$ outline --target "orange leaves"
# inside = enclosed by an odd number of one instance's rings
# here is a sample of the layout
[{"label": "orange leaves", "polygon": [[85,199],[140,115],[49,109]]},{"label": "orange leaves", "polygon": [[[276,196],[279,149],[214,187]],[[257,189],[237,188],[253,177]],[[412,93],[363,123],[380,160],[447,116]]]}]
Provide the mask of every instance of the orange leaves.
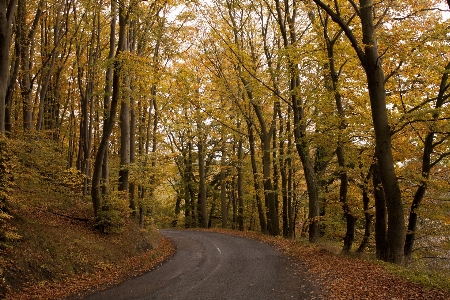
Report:
[{"label": "orange leaves", "polygon": [[214,231],[237,235],[262,241],[273,245],[280,251],[288,255],[291,259],[292,263],[302,270],[306,267],[311,274],[311,280],[321,284],[325,293],[321,296],[325,299],[369,299],[373,300],[378,299],[382,300],[387,299],[450,299],[450,293],[438,290],[434,290],[395,275],[389,272],[385,266],[372,261],[341,255],[335,255],[317,246],[280,238],[268,236],[252,232],[246,232],[228,231],[215,229]]},{"label": "orange leaves", "polygon": [[8,295],[6,299],[63,299],[71,295],[76,295],[80,296],[84,294],[88,291],[92,291],[104,289],[110,286],[118,284],[126,279],[140,275],[156,267],[174,254],[174,248],[172,244],[169,240],[162,238],[157,248],[149,250],[140,255],[129,258],[117,264],[113,264],[101,263],[97,264],[96,269],[93,273],[80,275],[72,277],[68,277],[59,281],[42,281],[25,288],[20,292]]}]

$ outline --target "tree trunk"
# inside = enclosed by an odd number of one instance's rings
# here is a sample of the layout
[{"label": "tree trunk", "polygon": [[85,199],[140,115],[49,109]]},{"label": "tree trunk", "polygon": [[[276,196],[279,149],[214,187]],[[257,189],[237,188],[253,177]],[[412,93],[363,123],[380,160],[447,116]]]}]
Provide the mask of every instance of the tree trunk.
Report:
[{"label": "tree trunk", "polygon": [[201,227],[206,228],[208,227],[207,207],[206,182],[205,156],[204,151],[203,133],[200,133],[200,140],[198,144],[198,152],[199,174],[199,194],[200,216],[199,214],[200,219],[200,223]]},{"label": "tree trunk", "polygon": [[[417,228],[417,211],[425,195],[427,188],[427,183],[429,179],[432,166],[431,157],[435,146],[434,142],[435,132],[437,125],[433,123],[424,141],[424,148],[422,158],[422,166],[421,173],[422,179],[419,186],[416,191],[410,208],[408,224],[404,248],[404,254],[407,259],[410,259],[413,250]],[[445,102],[446,97],[445,94],[449,88],[448,79],[449,79],[450,63],[448,63],[442,76],[439,90],[435,106],[435,110],[432,116],[435,123],[438,119],[440,115],[440,109]]]},{"label": "tree trunk", "polygon": [[[128,192],[129,190],[129,175],[130,153],[130,96],[128,93],[121,102],[120,119],[120,133],[121,131],[120,140],[121,144],[120,149],[120,165],[121,167],[119,173],[119,186],[118,190],[126,193],[126,199],[129,200]],[[128,75],[125,78],[125,84],[128,88],[130,84],[130,79]]]},{"label": "tree trunk", "polygon": [[387,230],[386,226],[387,222],[386,217],[387,212],[386,209],[386,202],[385,193],[380,177],[380,170],[376,161],[372,166],[372,176],[374,192],[376,213],[375,218],[375,231],[376,253],[377,258],[383,260],[387,260]]},{"label": "tree trunk", "polygon": [[242,231],[244,230],[244,202],[243,195],[244,197],[243,188],[243,174],[242,170],[243,150],[243,142],[241,137],[240,136],[238,143],[238,152],[237,156],[238,160],[237,169],[237,186],[238,208],[238,222],[239,230]]},{"label": "tree trunk", "polygon": [[[290,87],[292,109],[294,116],[294,135],[296,142],[296,148],[303,166],[304,174],[307,186],[309,201],[309,242],[316,242],[319,237],[319,215],[320,211],[319,202],[319,191],[317,177],[314,171],[313,163],[310,154],[309,146],[306,140],[306,123],[304,119],[304,115],[303,102],[301,98],[298,94],[298,90],[300,83],[298,66],[291,57],[289,59]],[[296,27],[296,18],[297,8],[294,4],[291,13],[288,1],[282,5],[279,0],[275,0],[277,20],[283,40],[283,45],[286,50],[290,49],[291,45],[297,44]]]},{"label": "tree trunk", "polygon": [[0,1],[0,135],[3,135],[5,132],[5,118],[6,98],[8,87],[8,76],[11,64],[10,63],[9,55],[12,32],[12,24],[14,17],[15,10],[17,5],[17,0],[11,0],[7,1],[3,0],[4,1]]},{"label": "tree trunk", "polygon": [[401,193],[394,167],[394,161],[392,152],[391,135],[386,106],[386,102],[385,79],[376,42],[374,21],[373,20],[373,5],[372,0],[360,0],[361,14],[361,18],[365,56],[364,66],[367,76],[368,87],[375,135],[375,154],[380,172],[381,176],[381,180],[385,194],[388,216],[387,246],[388,246],[387,260],[399,264],[403,263],[404,252],[405,223]]},{"label": "tree trunk", "polygon": [[[57,54],[57,47],[59,44],[61,37],[60,27],[62,22],[60,18],[61,16],[61,12],[64,6],[65,2],[60,2],[57,10],[55,24],[53,30],[53,49],[50,55],[50,62],[46,65],[42,66],[43,68],[42,72],[43,82],[42,87],[39,98],[39,105],[38,116],[36,124],[36,130],[39,131],[43,129],[44,125],[44,112],[46,108],[47,97],[47,93],[51,79],[54,75],[54,67]],[[43,44],[49,40],[47,37],[41,37]],[[51,46],[49,45],[45,45],[46,48]],[[48,35],[47,30],[44,35]],[[91,44],[94,46],[94,43]],[[95,26],[92,27],[95,28]],[[95,31],[95,29],[92,30]]]},{"label": "tree trunk", "polygon": [[[134,104],[132,104],[130,114],[130,162],[131,164],[135,163],[136,155],[136,112],[134,106]],[[130,204],[130,208],[132,211],[133,216],[137,216],[136,193],[136,186],[134,182],[130,182],[129,185]],[[132,85],[132,90],[134,90],[133,86]]]},{"label": "tree trunk", "polygon": [[247,123],[248,130],[249,144],[251,160],[252,170],[254,178],[254,185],[257,208],[260,223],[261,231],[262,233],[266,234],[268,233],[266,220],[263,206],[262,201],[260,194],[261,193],[260,180],[258,173],[258,170],[256,160],[255,145],[255,141],[252,124]]},{"label": "tree trunk", "polygon": [[[113,65],[114,64],[110,63],[107,68],[106,72],[105,85],[105,91],[103,107],[104,111],[103,116],[103,128],[107,127],[109,114],[110,110],[112,89],[113,79]],[[111,16],[112,16],[110,28],[110,34],[109,47],[108,60],[112,62],[114,58],[115,52],[116,34],[117,12],[117,6],[115,0],[111,0]],[[101,172],[101,178],[102,194],[104,195],[108,194],[109,178],[108,151],[108,147],[107,145],[103,157],[103,159],[100,174]]]},{"label": "tree trunk", "polygon": [[368,246],[372,228],[372,223],[373,215],[369,210],[369,204],[370,200],[368,194],[368,185],[370,178],[372,175],[372,170],[373,169],[369,170],[368,174],[364,179],[364,181],[362,187],[362,195],[363,205],[365,217],[365,230],[363,239],[357,251],[357,252],[361,253],[364,252],[367,247]]},{"label": "tree trunk", "polygon": [[221,211],[222,215],[222,228],[227,228],[228,218],[227,200],[226,195],[227,197],[226,184],[226,180],[225,161],[225,157],[226,153],[224,145],[222,149],[221,162],[220,184]]},{"label": "tree trunk", "polygon": [[[101,203],[101,194],[100,194],[103,160],[109,144],[109,139],[115,125],[118,102],[120,95],[120,91],[121,65],[119,60],[114,61],[113,77],[112,94],[108,119],[106,121],[106,125],[103,129],[102,138],[99,146],[97,150],[96,158],[93,172],[91,196],[92,198],[94,212],[94,216],[97,218]],[[116,59],[125,49],[126,35],[126,28],[127,20],[123,3],[119,3],[119,37],[116,55]]]},{"label": "tree trunk", "polygon": [[387,260],[399,264],[403,263],[404,255],[404,243],[405,229],[403,207],[400,189],[395,171],[391,140],[391,132],[388,119],[386,103],[385,79],[376,41],[376,36],[374,20],[374,8],[372,0],[360,0],[359,16],[361,20],[362,36],[362,47],[353,33],[347,22],[343,20],[339,14],[334,12],[331,7],[319,0],[312,0],[319,6],[327,12],[330,16],[342,29],[350,41],[366,73],[371,108],[372,118],[375,134],[375,155],[380,173],[380,180],[383,186],[388,214],[387,249]]},{"label": "tree trunk", "polygon": [[[5,123],[4,127],[6,132],[10,133],[12,130],[12,102],[14,91],[17,85],[17,81],[19,73],[20,67],[20,33],[18,32],[20,27],[17,23],[14,26],[16,31],[14,53],[15,51],[15,57],[14,64],[12,68],[12,74],[10,75],[8,87],[5,98],[5,112],[4,123]],[[0,64],[0,69],[7,66],[2,61]],[[0,131],[1,133],[1,117],[0,115]],[[3,110],[0,107],[0,114],[1,114]],[[5,45],[1,41],[0,45]],[[0,101],[0,106],[2,105],[1,100]],[[3,99],[1,96],[0,95],[0,99]],[[0,73],[4,71],[0,71]]]}]

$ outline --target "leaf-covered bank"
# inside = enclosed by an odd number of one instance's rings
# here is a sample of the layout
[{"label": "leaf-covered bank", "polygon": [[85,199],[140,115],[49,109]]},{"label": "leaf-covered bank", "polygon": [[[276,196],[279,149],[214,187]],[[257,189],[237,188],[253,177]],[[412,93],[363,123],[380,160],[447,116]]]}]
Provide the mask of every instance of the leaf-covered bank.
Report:
[{"label": "leaf-covered bank", "polygon": [[[337,248],[323,244],[307,244],[298,240],[291,240],[273,237],[254,232],[243,232],[217,229],[213,231],[237,235],[248,238],[256,239],[273,245],[279,250],[289,256],[292,262],[300,268],[306,267],[311,274],[311,279],[319,283],[324,288],[325,299],[402,299],[450,299],[450,277],[445,274],[436,274],[434,279],[430,273],[418,271],[413,275],[413,270],[373,260],[368,257],[358,257],[347,255],[334,254]],[[429,280],[419,280],[425,278]]]},{"label": "leaf-covered bank", "polygon": [[160,235],[157,229],[150,226],[141,228],[136,219],[125,218],[118,232],[107,234],[101,233],[94,229],[95,222],[92,214],[90,200],[81,196],[81,181],[76,172],[64,169],[66,165],[59,152],[55,151],[55,144],[47,140],[18,140],[7,140],[8,148],[7,153],[11,167],[11,175],[8,185],[8,196],[4,208],[12,218],[8,219],[9,231],[14,232],[17,238],[4,240],[1,251],[1,299],[63,299],[70,295],[82,294],[94,290],[103,288],[152,269],[174,253],[171,243]]}]

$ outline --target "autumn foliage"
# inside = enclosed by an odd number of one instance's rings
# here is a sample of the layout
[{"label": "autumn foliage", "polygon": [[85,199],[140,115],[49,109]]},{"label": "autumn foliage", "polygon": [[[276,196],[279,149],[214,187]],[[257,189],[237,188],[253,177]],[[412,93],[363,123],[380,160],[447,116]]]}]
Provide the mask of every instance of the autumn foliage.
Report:
[{"label": "autumn foliage", "polygon": [[[121,230],[150,230],[157,227],[244,229],[291,239],[307,237],[311,243],[326,241],[338,244],[344,254],[363,253],[380,260],[410,267],[446,271],[450,269],[449,169],[450,147],[449,106],[450,92],[449,3],[437,0],[413,0],[391,1],[354,0],[268,1],[258,0],[164,1],[4,0],[0,5],[0,243],[7,258],[39,228],[29,219],[36,215],[52,229],[58,224],[86,226],[91,237],[120,236]],[[33,241],[48,250],[29,267],[41,277],[51,276],[44,259],[57,257],[78,238],[74,235],[63,245],[46,248],[46,239]],[[63,272],[76,274],[83,268],[76,263]],[[15,271],[27,274],[28,267]]]}]

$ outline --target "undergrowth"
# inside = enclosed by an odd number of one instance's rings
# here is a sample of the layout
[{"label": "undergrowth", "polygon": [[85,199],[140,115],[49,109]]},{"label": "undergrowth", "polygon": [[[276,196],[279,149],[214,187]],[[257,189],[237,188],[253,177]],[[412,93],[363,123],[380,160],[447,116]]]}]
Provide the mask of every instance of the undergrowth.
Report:
[{"label": "undergrowth", "polygon": [[[102,272],[105,279],[111,279],[112,274],[120,274],[115,270],[122,262],[156,249],[162,238],[155,228],[140,229],[135,219],[123,218],[120,229],[110,234],[100,233],[94,229],[95,222],[90,199],[82,196],[82,177],[75,169],[67,169],[67,164],[57,145],[51,141],[42,139],[11,139],[0,142],[0,169],[2,173],[0,185],[0,226],[4,238],[6,225],[10,237],[7,241],[7,247],[1,247],[0,252],[1,256],[0,265],[3,269],[0,293],[0,299],[54,298],[51,287],[63,282],[69,290],[80,292],[75,286],[82,281],[86,287],[98,284],[98,274]],[[155,258],[148,258],[157,261],[167,253],[156,252]],[[71,278],[79,278],[72,283],[74,287],[67,286]],[[8,176],[4,176],[5,170],[4,166],[8,166]],[[9,179],[6,187],[4,179]]]}]

